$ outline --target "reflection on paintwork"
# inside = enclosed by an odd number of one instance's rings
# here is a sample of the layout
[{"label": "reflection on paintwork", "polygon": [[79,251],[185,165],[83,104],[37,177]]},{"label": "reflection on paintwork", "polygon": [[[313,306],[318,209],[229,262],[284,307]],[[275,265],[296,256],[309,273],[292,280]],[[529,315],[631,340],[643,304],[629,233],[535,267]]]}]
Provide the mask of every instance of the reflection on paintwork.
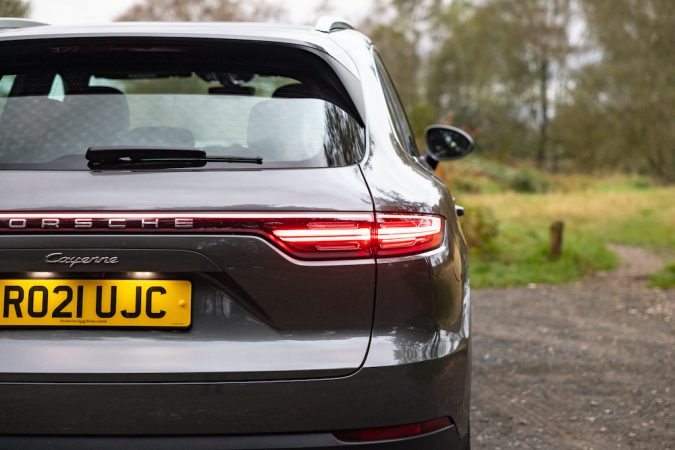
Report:
[{"label": "reflection on paintwork", "polygon": [[409,328],[394,328],[388,335],[373,336],[365,367],[375,367],[402,364],[407,364],[445,357],[455,352],[459,347],[464,338],[461,334],[441,329],[422,331]]},{"label": "reflection on paintwork", "polygon": [[[372,211],[372,205],[369,192],[357,165],[337,168],[278,170],[246,170],[222,172],[173,172],[169,171],[152,173],[130,172],[41,172],[41,185],[36,185],[31,177],[22,176],[20,172],[6,171],[0,179],[0,189],[3,193],[1,204],[3,211],[30,211],[44,206],[44,197],[39,194],[43,186],[49,186],[50,192],[49,201],[50,209],[60,211],[92,209],[92,198],[110,210],[129,210],[129,197],[120,194],[120,185],[134,194],[133,209],[141,211],[194,210],[196,198],[200,210],[221,211],[261,211],[277,209],[281,211]],[[307,195],[309,185],[313,195]],[[74,192],[73,186],[79,187]]]},{"label": "reflection on paintwork", "polygon": [[[151,373],[202,373],[207,372],[222,373],[226,379],[228,374],[288,372],[297,371],[356,370],[354,355],[360,353],[368,341],[368,337],[355,337],[335,339],[301,340],[281,339],[259,342],[233,341],[162,341],[139,337],[108,337],[95,340],[72,340],[46,341],[39,339],[20,340],[4,339],[0,342],[0,374],[25,373],[59,374],[63,373],[118,374]],[[284,374],[282,378],[293,378],[293,375]]]},{"label": "reflection on paintwork", "polygon": [[471,293],[469,279],[467,278],[464,284],[464,293],[462,311],[462,318],[461,337],[467,339],[470,337],[471,311]]},{"label": "reflection on paintwork", "polygon": [[231,318],[232,300],[223,294],[217,293],[215,297],[209,297],[205,298],[201,305],[202,311],[205,315],[209,315],[224,319]]}]

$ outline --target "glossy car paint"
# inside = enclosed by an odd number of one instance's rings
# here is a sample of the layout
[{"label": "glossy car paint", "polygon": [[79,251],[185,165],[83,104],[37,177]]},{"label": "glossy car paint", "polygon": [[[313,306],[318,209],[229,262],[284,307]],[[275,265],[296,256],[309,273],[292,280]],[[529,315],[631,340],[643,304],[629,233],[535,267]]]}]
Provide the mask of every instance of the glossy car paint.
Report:
[{"label": "glossy car paint", "polygon": [[[202,37],[283,42],[316,51],[336,61],[358,78],[368,136],[367,154],[360,165],[341,168],[251,171],[131,173],[39,172],[39,183],[25,172],[4,172],[0,180],[0,211],[162,210],[229,211],[356,211],[436,213],[447,218],[443,247],[424,254],[398,258],[322,263],[296,261],[262,239],[248,236],[72,236],[0,236],[0,250],[14,259],[14,265],[1,258],[0,272],[49,270],[33,254],[48,249],[76,251],[104,250],[125,255],[120,271],[155,270],[169,273],[206,272],[232,278],[259,293],[249,309],[241,298],[225,299],[221,305],[240,308],[232,314],[255,319],[253,327],[220,327],[216,308],[202,311],[215,324],[200,336],[186,335],[178,339],[157,332],[129,333],[123,348],[152,348],[152,356],[89,359],[97,349],[107,353],[121,350],[113,333],[87,330],[76,339],[57,329],[46,339],[43,331],[25,331],[20,337],[1,331],[0,397],[5,408],[0,413],[0,434],[99,435],[254,435],[264,433],[297,433],[297,440],[284,443],[284,448],[303,448],[302,437],[316,432],[329,441],[311,447],[348,446],[331,440],[330,431],[397,425],[449,416],[455,424],[438,447],[386,443],[381,448],[460,448],[468,431],[470,368],[469,321],[470,300],[465,247],[451,196],[444,184],[403,148],[395,137],[367,38],[354,31],[320,33],[304,29],[267,26],[188,27],[120,25],[102,29],[48,27],[0,34],[0,40],[95,35]],[[308,289],[316,293],[316,302],[311,308],[276,310],[273,316],[282,323],[265,323],[265,308],[274,306],[274,292],[266,292],[262,278],[271,272],[289,278],[284,289]],[[344,286],[343,291],[322,291],[321,273]],[[298,326],[292,319],[299,314],[317,321],[315,327]],[[48,355],[63,354],[58,361],[36,357],[39,349],[49,349]],[[150,255],[162,256],[155,269],[148,269]],[[222,448],[275,448],[256,445],[252,436],[247,447],[217,447]],[[269,304],[257,300],[269,296]]]}]

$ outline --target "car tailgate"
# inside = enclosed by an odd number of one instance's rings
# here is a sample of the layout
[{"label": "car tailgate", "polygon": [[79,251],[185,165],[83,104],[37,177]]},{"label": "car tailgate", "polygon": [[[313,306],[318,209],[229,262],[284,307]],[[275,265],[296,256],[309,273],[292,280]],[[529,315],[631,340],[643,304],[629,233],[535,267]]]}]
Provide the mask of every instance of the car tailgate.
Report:
[{"label": "car tailgate", "polygon": [[[80,231],[48,227],[23,231],[9,228],[9,218],[86,214],[163,214],[180,216],[217,213],[296,214],[371,213],[373,204],[358,166],[336,168],[272,170],[127,172],[96,173],[80,171],[5,171],[0,179],[0,269],[1,279],[84,279],[95,280],[138,279],[187,280],[192,288],[191,327],[177,329],[89,327],[3,327],[0,331],[0,381],[153,381],[286,379],[350,374],[362,364],[369,344],[375,288],[375,266],[372,258],[308,260],[294,256],[261,235],[240,230],[236,232],[200,232],[180,229],[156,230],[151,233],[125,227]],[[80,258],[79,263],[53,263],[63,257]],[[105,257],[109,260],[85,260],[94,257]]]}]

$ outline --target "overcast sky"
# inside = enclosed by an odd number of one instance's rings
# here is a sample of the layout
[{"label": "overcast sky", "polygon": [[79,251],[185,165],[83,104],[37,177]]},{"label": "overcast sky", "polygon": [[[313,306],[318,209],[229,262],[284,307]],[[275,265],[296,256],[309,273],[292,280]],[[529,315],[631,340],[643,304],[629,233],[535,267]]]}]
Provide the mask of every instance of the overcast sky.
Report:
[{"label": "overcast sky", "polygon": [[[36,20],[54,24],[75,24],[109,22],[139,0],[31,0],[32,10],[31,18]],[[317,16],[316,11],[321,4],[321,0],[267,0],[273,3],[281,4],[288,12],[288,22],[299,24],[310,24],[315,22]],[[333,10],[332,14],[338,15],[355,22],[360,21],[369,11],[373,0],[332,0],[331,5]]]}]

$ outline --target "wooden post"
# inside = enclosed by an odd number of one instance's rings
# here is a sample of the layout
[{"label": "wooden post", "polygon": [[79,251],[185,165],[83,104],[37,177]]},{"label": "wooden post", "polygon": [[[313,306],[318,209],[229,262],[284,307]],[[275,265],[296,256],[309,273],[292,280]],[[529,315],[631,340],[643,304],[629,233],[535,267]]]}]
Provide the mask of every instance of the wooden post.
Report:
[{"label": "wooden post", "polygon": [[554,222],[550,225],[550,247],[549,258],[552,260],[556,260],[560,258],[562,252],[564,223],[564,222],[559,220]]}]

